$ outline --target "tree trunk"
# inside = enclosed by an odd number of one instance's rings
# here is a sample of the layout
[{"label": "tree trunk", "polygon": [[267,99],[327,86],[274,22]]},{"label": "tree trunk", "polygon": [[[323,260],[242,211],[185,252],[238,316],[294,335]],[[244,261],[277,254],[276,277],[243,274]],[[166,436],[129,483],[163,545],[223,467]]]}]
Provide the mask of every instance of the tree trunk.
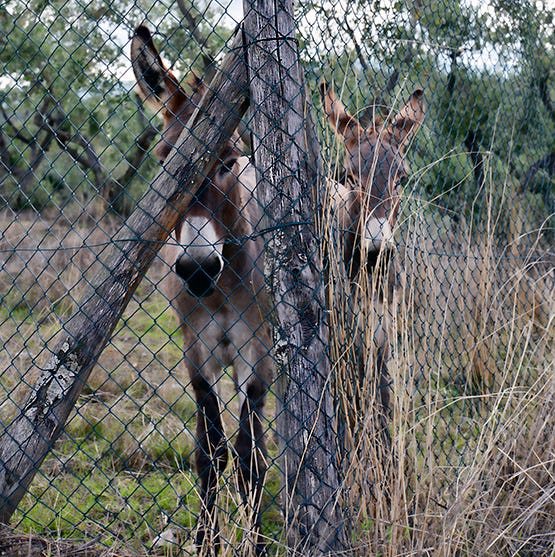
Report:
[{"label": "tree trunk", "polygon": [[303,73],[299,61],[291,0],[245,0],[245,37],[250,85],[254,155],[257,172],[257,190],[266,210],[265,227],[273,233],[267,237],[266,270],[274,304],[275,354],[279,384],[277,420],[282,472],[284,477],[284,505],[289,549],[304,556],[336,554],[344,549],[343,521],[339,499],[339,475],[337,467],[337,439],[335,434],[328,348],[328,333],[325,319],[324,280],[315,223],[315,201],[318,182],[318,153],[313,122],[305,116],[310,113],[305,98]]},{"label": "tree trunk", "polygon": [[102,259],[102,271],[90,280],[91,287],[84,293],[77,311],[64,325],[60,341],[53,349],[20,413],[6,429],[0,440],[0,523],[8,521],[42,462],[60,434],[81,390],[141,279],[146,273],[155,255],[198,189],[201,182],[217,162],[222,146],[229,138],[245,111],[246,70],[244,61],[236,55],[241,52],[242,44],[239,36],[203,101],[200,108],[189,124],[193,131],[184,133],[168,157],[165,167],[158,175],[137,208],[115,237],[108,255]]},{"label": "tree trunk", "polygon": [[476,191],[480,191],[480,188],[483,186],[485,178],[484,171],[484,162],[479,139],[479,133],[469,128],[465,138],[464,143],[472,163],[474,180]]},{"label": "tree trunk", "polygon": [[128,217],[134,208],[136,202],[131,197],[127,190],[130,185],[137,174],[140,166],[147,156],[150,148],[159,131],[149,120],[144,114],[143,103],[138,94],[134,94],[134,98],[137,108],[136,113],[143,131],[136,140],[132,148],[131,147],[125,157],[125,161],[127,165],[126,169],[119,177],[103,177],[102,182],[97,180],[97,188],[100,192],[105,204],[105,208],[108,209],[124,218]]}]

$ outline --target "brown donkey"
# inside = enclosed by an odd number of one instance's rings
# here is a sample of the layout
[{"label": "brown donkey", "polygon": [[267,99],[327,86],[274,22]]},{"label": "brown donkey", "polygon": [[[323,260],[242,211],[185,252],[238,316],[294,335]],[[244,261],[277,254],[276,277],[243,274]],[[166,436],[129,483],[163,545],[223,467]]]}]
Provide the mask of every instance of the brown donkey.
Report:
[{"label": "brown donkey", "polygon": [[[165,292],[179,318],[184,339],[184,357],[197,405],[196,468],[200,478],[201,507],[195,540],[200,555],[217,554],[220,543],[216,498],[219,487],[219,477],[228,463],[228,450],[222,419],[222,401],[217,387],[224,368],[232,365],[239,404],[239,425],[233,452],[236,461],[239,490],[250,520],[246,530],[252,533],[253,552],[261,556],[265,551],[260,532],[260,502],[267,466],[262,413],[268,386],[271,380],[272,361],[270,356],[271,332],[264,310],[268,305],[263,273],[263,240],[253,234],[261,218],[261,211],[255,195],[255,174],[238,136],[234,135],[227,143],[219,164],[205,180],[170,238],[167,262],[176,271],[166,280]],[[192,92],[187,94],[161,60],[148,29],[141,25],[136,29],[131,46],[131,59],[141,95],[163,117],[164,127],[156,152],[161,162],[166,158],[200,101],[207,86],[195,75],[188,81]]]},{"label": "brown donkey", "polygon": [[[397,114],[366,128],[350,114],[329,85],[323,83],[321,87],[324,109],[329,123],[342,140],[345,148],[344,183],[329,184],[338,227],[342,228],[340,241],[343,249],[343,259],[352,287],[351,310],[358,312],[354,335],[358,359],[357,381],[353,381],[353,395],[346,419],[358,419],[353,414],[366,412],[365,405],[355,396],[365,389],[360,386],[368,380],[377,380],[377,393],[381,408],[379,417],[380,429],[386,440],[386,449],[390,442],[388,430],[390,407],[390,381],[387,368],[389,333],[387,301],[384,305],[384,294],[394,286],[390,277],[395,227],[399,212],[402,179],[408,174],[404,151],[424,119],[423,90],[416,90]],[[366,296],[373,282],[375,293],[372,302],[378,318],[374,320],[373,329],[369,335],[364,333],[369,323],[360,323],[368,314],[361,310],[360,298]],[[369,370],[363,356],[369,352],[374,354],[373,369]],[[364,344],[370,342],[369,350],[364,350]]]}]

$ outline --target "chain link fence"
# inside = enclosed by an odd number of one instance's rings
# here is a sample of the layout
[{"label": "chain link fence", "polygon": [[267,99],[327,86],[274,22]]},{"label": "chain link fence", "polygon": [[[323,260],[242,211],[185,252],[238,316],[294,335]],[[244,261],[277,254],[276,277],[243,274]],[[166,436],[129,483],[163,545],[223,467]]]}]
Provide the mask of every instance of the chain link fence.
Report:
[{"label": "chain link fence", "polygon": [[[452,0],[381,2],[341,0],[298,4],[292,14],[294,40],[282,38],[299,52],[309,110],[298,113],[319,163],[320,178],[287,202],[294,216],[309,206],[310,218],[275,223],[253,184],[272,180],[257,168],[257,154],[265,149],[285,160],[299,144],[277,152],[258,125],[264,116],[252,101],[213,165],[168,230],[169,238],[132,294],[124,288],[118,297],[130,299],[113,332],[99,331],[97,345],[110,338],[84,383],[80,380],[68,420],[56,414],[52,427],[64,429],[29,485],[20,479],[23,496],[16,509],[1,512],[11,528],[2,530],[0,547],[7,554],[134,555],[229,555],[552,555],[555,550],[555,371],[554,367],[555,255],[555,35],[552,3]],[[151,210],[148,199],[173,163],[167,156],[229,56],[246,48],[243,21],[250,13],[240,2],[55,1],[7,0],[0,2],[0,360],[3,504],[6,508],[11,425],[29,406],[71,321],[102,280],[124,280],[105,258],[111,248],[134,234],[130,215]],[[264,278],[263,248],[290,240],[293,252],[316,246],[300,256],[320,280],[313,289],[324,326],[305,335],[319,338],[320,348],[306,353],[308,380],[292,388],[283,372],[288,329],[275,326],[267,295],[279,291],[279,267]],[[323,445],[328,463],[316,452],[297,453],[285,393],[297,392],[326,416],[328,386],[332,407]],[[302,497],[318,513],[337,512],[341,523],[330,525],[342,550],[308,548],[288,535],[288,526],[299,511],[290,504]],[[345,224],[341,200],[382,198],[396,201],[381,222],[379,252],[365,246],[371,225]],[[177,255],[209,247],[216,269],[201,267],[201,278],[224,279],[209,290]],[[308,493],[286,467],[292,457],[322,481]],[[352,236],[357,247],[345,265],[345,241]],[[294,227],[309,223],[314,237],[307,241]],[[311,419],[304,434],[310,439],[321,421]],[[374,193],[381,174],[389,194]],[[296,284],[308,284],[305,269],[298,269]],[[324,388],[317,376],[327,362]],[[387,138],[391,156],[378,151]],[[375,142],[368,161],[364,142]]]}]

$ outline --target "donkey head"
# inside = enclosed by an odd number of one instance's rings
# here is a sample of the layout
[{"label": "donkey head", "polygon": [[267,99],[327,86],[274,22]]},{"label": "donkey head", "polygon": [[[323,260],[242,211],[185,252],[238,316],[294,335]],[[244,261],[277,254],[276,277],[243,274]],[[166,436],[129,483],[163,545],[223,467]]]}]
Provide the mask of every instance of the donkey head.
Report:
[{"label": "donkey head", "polygon": [[[206,296],[212,293],[224,267],[223,249],[230,225],[237,220],[235,215],[229,215],[230,211],[237,211],[241,204],[241,190],[237,183],[252,180],[248,158],[244,156],[240,140],[235,134],[225,146],[220,157],[220,163],[205,179],[176,229],[175,234],[177,242],[180,246],[175,265],[176,272],[185,282],[190,293],[195,296]],[[163,119],[162,137],[155,151],[161,163],[163,163],[201,101],[206,89],[203,80],[193,73],[186,82],[189,93],[181,86],[172,72],[166,68],[154,44],[150,31],[144,26],[139,26],[135,31],[131,45],[131,57],[140,95]]]},{"label": "donkey head", "polygon": [[385,122],[379,121],[366,128],[350,114],[331,88],[326,84],[322,84],[321,88],[326,116],[330,125],[343,140],[346,152],[344,168],[347,179],[352,188],[354,205],[348,209],[357,220],[356,227],[360,242],[365,244],[362,249],[371,254],[392,241],[393,229],[397,218],[400,195],[400,183],[407,173],[405,158],[405,149],[424,118],[423,91],[417,89],[397,114]]}]

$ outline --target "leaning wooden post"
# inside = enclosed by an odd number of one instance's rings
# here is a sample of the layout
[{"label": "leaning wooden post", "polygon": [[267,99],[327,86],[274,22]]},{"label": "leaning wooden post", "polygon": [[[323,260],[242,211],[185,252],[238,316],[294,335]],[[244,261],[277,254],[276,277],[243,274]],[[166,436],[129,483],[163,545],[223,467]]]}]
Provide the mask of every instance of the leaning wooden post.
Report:
[{"label": "leaning wooden post", "polygon": [[204,178],[215,164],[223,146],[237,126],[248,105],[246,98],[246,67],[243,59],[236,55],[243,52],[240,33],[196,114],[189,124],[193,131],[183,133],[148,192],[114,239],[109,252],[101,261],[102,271],[90,280],[91,287],[84,293],[75,314],[64,324],[59,343],[51,349],[51,356],[42,369],[20,413],[5,430],[0,440],[0,522],[7,523],[44,459],[59,436],[81,390],[140,281],[146,273],[155,255],[174,227]]},{"label": "leaning wooden post", "polygon": [[319,155],[315,133],[305,95],[303,73],[299,63],[292,0],[244,0],[245,20],[244,30],[249,74],[254,155],[257,172],[257,191],[265,207],[267,236],[266,271],[274,303],[275,353],[279,383],[277,420],[284,488],[284,509],[286,520],[288,547],[297,554],[309,556],[339,554],[345,547],[341,504],[339,496],[340,478],[337,467],[337,442],[334,425],[324,294],[324,279],[317,235],[315,214]]}]

